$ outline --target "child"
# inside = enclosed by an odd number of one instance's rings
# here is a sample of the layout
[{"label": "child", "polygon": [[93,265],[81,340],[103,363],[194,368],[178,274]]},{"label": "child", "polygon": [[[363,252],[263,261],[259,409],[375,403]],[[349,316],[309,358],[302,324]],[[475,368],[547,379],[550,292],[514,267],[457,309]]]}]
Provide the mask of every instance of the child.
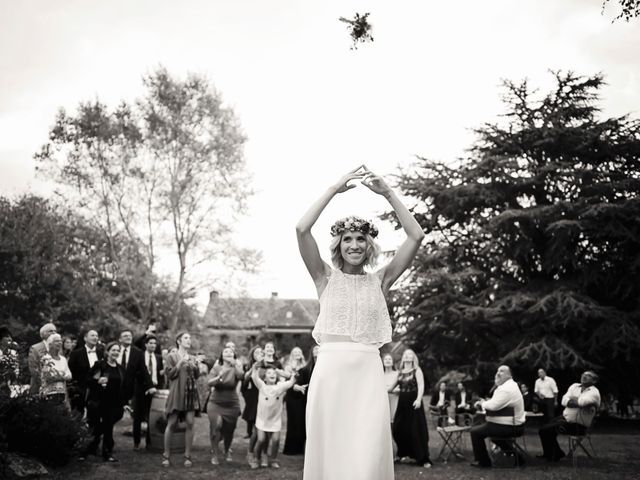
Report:
[{"label": "child", "polygon": [[[266,369],[264,382],[260,377],[258,371],[258,363],[253,365],[252,379],[259,391],[259,395],[255,427],[258,434],[258,439],[255,448],[257,458],[251,458],[249,463],[252,469],[258,468],[259,463],[264,467],[280,468],[276,458],[278,451],[282,417],[284,393],[295,384],[295,374],[290,379],[276,384],[278,378],[276,369],[271,367]],[[271,446],[270,462],[267,457],[261,460],[263,444],[270,442]]]}]

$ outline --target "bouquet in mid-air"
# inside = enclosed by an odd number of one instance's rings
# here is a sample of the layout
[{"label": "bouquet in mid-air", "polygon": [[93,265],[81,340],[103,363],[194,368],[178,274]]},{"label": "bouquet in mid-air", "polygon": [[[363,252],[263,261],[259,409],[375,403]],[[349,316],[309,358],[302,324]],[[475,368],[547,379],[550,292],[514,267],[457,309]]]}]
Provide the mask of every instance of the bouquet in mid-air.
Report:
[{"label": "bouquet in mid-air", "polygon": [[351,49],[357,49],[358,43],[373,42],[373,37],[371,34],[372,26],[368,21],[369,13],[360,14],[356,13],[353,19],[348,19],[344,17],[340,17],[339,20],[348,24],[348,28],[353,42]]}]

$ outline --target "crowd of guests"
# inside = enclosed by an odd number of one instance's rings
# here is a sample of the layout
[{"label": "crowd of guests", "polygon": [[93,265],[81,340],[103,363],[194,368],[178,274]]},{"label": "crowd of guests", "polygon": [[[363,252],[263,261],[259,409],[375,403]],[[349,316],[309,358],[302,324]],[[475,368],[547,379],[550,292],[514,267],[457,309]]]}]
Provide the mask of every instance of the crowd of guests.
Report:
[{"label": "crowd of guests", "polygon": [[[30,393],[42,396],[55,405],[65,407],[85,419],[92,436],[80,459],[97,454],[100,443],[103,460],[115,463],[113,429],[128,407],[133,420],[133,449],[140,449],[143,423],[148,423],[152,400],[158,389],[168,389],[165,406],[166,424],[163,447],[162,466],[171,466],[171,439],[179,423],[185,427],[184,467],[191,466],[194,418],[205,413],[210,422],[211,465],[232,461],[232,444],[239,416],[246,422],[249,444],[247,461],[251,468],[267,467],[280,468],[277,459],[286,404],[287,429],[282,452],[287,455],[304,454],[306,434],[305,421],[307,395],[319,348],[314,346],[306,359],[300,347],[293,348],[284,362],[277,357],[273,341],[253,347],[244,361],[239,360],[234,343],[228,342],[217,358],[209,358],[202,352],[192,353],[190,333],[180,332],[171,348],[162,348],[153,323],[137,339],[129,329],[120,332],[117,340],[102,343],[96,330],[87,330],[79,341],[74,336],[61,336],[51,322],[40,327],[41,341],[29,348],[28,367],[31,374]],[[515,383],[508,365],[499,366],[489,398],[480,398],[459,381],[453,393],[445,380],[437,384],[426,410],[422,404],[425,391],[424,376],[415,353],[407,348],[397,364],[391,354],[384,354],[381,360],[388,392],[392,435],[396,460],[431,468],[426,411],[432,414],[436,427],[468,426],[476,467],[490,467],[492,463],[486,444],[488,437],[504,452],[518,458],[520,465],[526,461],[507,439],[523,435],[527,412],[538,412],[544,417],[539,432],[543,458],[555,462],[566,455],[557,442],[558,433],[584,435],[602,401],[596,385],[599,377],[592,371],[584,371],[579,382],[571,385],[561,399],[562,415],[555,416],[559,392],[556,381],[540,368],[532,393],[525,383]],[[5,327],[0,332],[0,358],[17,357],[17,348]],[[151,438],[149,425],[146,430],[145,447],[150,448]],[[244,399],[244,408],[241,412],[240,394]]]},{"label": "crowd of guests", "polygon": [[[71,336],[61,336],[53,323],[47,323],[39,329],[41,341],[29,347],[28,364],[30,375],[29,393],[40,396],[84,419],[91,433],[91,440],[80,454],[80,461],[100,452],[104,461],[115,463],[113,430],[116,423],[123,418],[125,410],[130,410],[132,421],[133,450],[141,449],[143,425],[147,423],[144,445],[148,450],[151,446],[151,428],[149,416],[153,398],[158,390],[167,390],[165,407],[166,423],[163,445],[153,445],[163,449],[162,466],[171,466],[171,442],[179,424],[184,427],[184,467],[192,466],[194,417],[206,414],[210,422],[211,465],[232,461],[231,448],[238,419],[241,415],[246,423],[249,442],[248,462],[251,468],[265,467],[280,468],[277,460],[284,410],[286,404],[287,426],[283,454],[299,455],[304,453],[306,434],[305,423],[306,397],[318,352],[317,346],[310,350],[307,359],[300,347],[294,347],[284,361],[277,357],[274,342],[252,348],[247,359],[238,358],[235,344],[229,341],[217,358],[209,357],[202,352],[193,353],[190,333],[182,332],[176,336],[174,345],[162,347],[156,332],[156,323],[150,323],[146,331],[135,339],[131,329],[122,330],[115,341],[103,342],[96,330],[87,330],[79,340]],[[17,358],[17,346],[12,343],[10,331],[3,327],[0,358]],[[242,412],[239,395],[245,398]]]}]

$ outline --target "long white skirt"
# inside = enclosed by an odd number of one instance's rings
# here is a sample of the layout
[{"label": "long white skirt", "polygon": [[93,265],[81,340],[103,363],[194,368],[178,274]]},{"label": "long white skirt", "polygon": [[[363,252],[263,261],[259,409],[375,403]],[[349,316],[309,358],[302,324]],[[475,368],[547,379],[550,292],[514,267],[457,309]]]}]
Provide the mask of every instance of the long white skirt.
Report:
[{"label": "long white skirt", "polygon": [[304,480],[394,480],[394,472],[388,396],[385,386],[383,368],[378,349],[374,346],[348,342],[334,342],[321,345],[309,387],[309,393],[306,409],[306,422],[307,436],[304,461]]}]

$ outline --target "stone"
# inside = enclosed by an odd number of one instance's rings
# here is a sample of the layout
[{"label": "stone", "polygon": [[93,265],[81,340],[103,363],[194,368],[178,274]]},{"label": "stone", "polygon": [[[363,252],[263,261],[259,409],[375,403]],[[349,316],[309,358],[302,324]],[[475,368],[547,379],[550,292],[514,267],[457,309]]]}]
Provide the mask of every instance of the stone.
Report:
[{"label": "stone", "polygon": [[8,480],[14,480],[31,479],[49,475],[49,471],[41,463],[36,460],[13,453],[10,452],[2,454],[2,459],[0,463],[0,468],[2,468],[2,477]]}]

